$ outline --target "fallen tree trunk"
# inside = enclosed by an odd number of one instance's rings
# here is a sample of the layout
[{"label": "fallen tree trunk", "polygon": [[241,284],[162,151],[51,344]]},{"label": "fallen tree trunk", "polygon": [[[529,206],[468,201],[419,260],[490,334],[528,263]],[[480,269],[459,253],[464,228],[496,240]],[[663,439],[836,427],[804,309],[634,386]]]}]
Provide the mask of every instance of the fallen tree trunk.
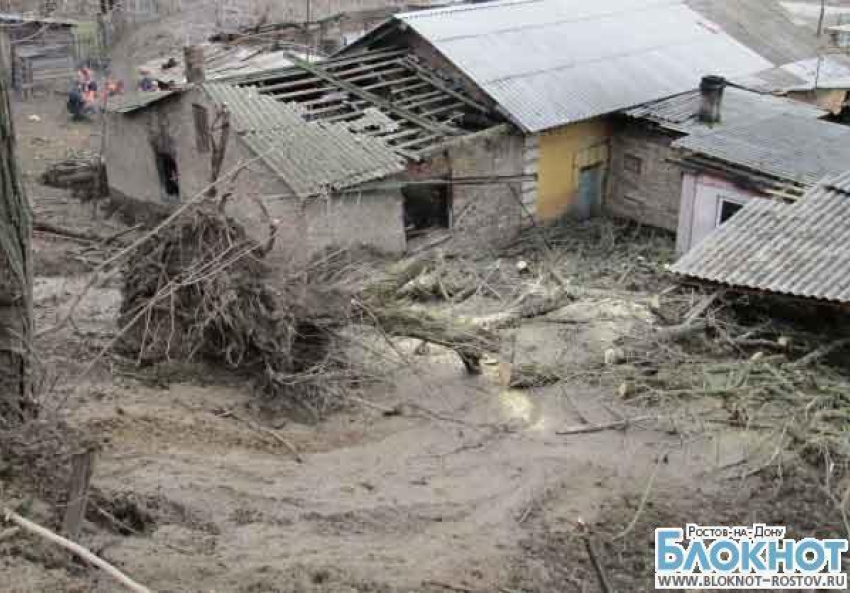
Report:
[{"label": "fallen tree trunk", "polygon": [[467,371],[472,374],[481,374],[480,360],[485,353],[498,351],[499,339],[496,334],[487,329],[463,319],[442,315],[404,304],[387,304],[377,306],[368,310],[368,314],[381,330],[390,336],[414,338],[453,350],[459,355]]},{"label": "fallen tree trunk", "polygon": [[527,293],[521,296],[506,310],[490,315],[473,318],[472,321],[476,324],[492,330],[509,327],[521,320],[541,316],[560,308],[575,300],[575,295],[569,288],[563,287],[552,289],[538,289]]},{"label": "fallen tree trunk", "polygon": [[99,243],[108,241],[109,237],[104,237],[91,233],[84,233],[61,227],[56,226],[42,221],[34,221],[33,230],[50,234],[67,237],[83,241],[95,242]]}]

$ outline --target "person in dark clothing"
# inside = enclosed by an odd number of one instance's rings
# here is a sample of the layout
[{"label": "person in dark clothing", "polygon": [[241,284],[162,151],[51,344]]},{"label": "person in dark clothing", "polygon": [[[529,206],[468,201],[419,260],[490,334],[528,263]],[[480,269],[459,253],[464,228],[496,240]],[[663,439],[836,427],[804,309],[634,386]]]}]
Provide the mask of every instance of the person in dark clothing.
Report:
[{"label": "person in dark clothing", "polygon": [[67,108],[73,119],[78,121],[85,118],[86,112],[86,106],[82,90],[78,84],[75,84],[69,92],[67,104]]}]

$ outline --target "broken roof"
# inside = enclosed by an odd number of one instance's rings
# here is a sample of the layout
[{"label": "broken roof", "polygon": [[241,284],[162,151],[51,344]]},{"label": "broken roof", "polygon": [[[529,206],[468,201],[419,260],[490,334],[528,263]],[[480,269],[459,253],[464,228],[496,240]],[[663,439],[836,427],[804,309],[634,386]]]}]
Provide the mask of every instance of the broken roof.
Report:
[{"label": "broken roof", "polygon": [[730,86],[725,89],[722,104],[722,118],[719,124],[707,124],[697,119],[701,101],[700,91],[692,91],[662,100],[649,103],[624,111],[627,116],[648,120],[668,130],[683,133],[703,132],[750,123],[784,115],[816,119],[828,116],[827,111],[810,104],[779,97],[752,92]]},{"label": "broken roof", "polygon": [[178,90],[158,91],[146,91],[132,90],[122,94],[110,96],[107,102],[106,111],[114,113],[120,113],[127,114],[147,107],[179,92]]},{"label": "broken roof", "polygon": [[674,274],[737,287],[850,304],[850,193],[848,189],[849,173],[840,182],[826,182],[814,188],[799,201],[790,205],[771,200],[754,198],[740,211],[679,260],[671,269]]},{"label": "broken roof", "polygon": [[[488,119],[488,110],[474,101],[448,81],[427,69],[405,51],[391,50],[370,52],[326,60],[319,64],[309,64],[300,60],[292,67],[253,75],[228,78],[227,83],[254,88],[258,93],[280,102],[300,105],[304,117],[310,120],[344,124],[362,134],[381,139],[401,155],[413,159],[418,159],[438,149],[449,139],[462,136],[498,122]],[[471,124],[466,120],[474,113],[479,121]]]},{"label": "broken roof", "polygon": [[702,75],[709,73],[726,75],[743,74],[767,68],[773,65],[724,32],[720,27],[686,6],[683,0],[501,0],[401,14],[354,45],[361,48],[379,40],[389,27],[408,26],[426,40],[507,112],[514,122],[526,131],[536,132],[612,112],[696,88]]},{"label": "broken roof", "polygon": [[364,182],[379,179],[404,170],[404,161],[383,140],[351,132],[344,123],[306,122],[304,110],[296,105],[281,103],[252,89],[237,87],[225,84],[208,83],[202,87],[213,102],[226,105],[231,115],[231,124],[241,140],[254,152],[302,199],[330,191],[351,188]]},{"label": "broken roof", "polygon": [[[284,51],[272,51],[263,47],[251,46],[238,46],[232,47],[217,43],[208,43],[200,45],[204,49],[205,72],[207,80],[214,80],[237,75],[244,75],[292,66],[292,62]],[[172,85],[181,85],[186,83],[183,51],[151,60],[138,67],[149,71],[152,79]],[[166,68],[170,61],[175,65]]]},{"label": "broken roof", "polygon": [[715,131],[693,134],[673,142],[673,147],[682,149],[688,153],[699,155],[807,186],[813,185],[823,178],[844,171],[850,161],[850,127],[821,120],[785,114],[740,125],[722,127]]},{"label": "broken roof", "polygon": [[782,93],[820,89],[850,89],[850,57],[841,55],[829,55],[820,57],[811,58],[789,63],[742,77],[734,78],[737,84],[763,92]]}]

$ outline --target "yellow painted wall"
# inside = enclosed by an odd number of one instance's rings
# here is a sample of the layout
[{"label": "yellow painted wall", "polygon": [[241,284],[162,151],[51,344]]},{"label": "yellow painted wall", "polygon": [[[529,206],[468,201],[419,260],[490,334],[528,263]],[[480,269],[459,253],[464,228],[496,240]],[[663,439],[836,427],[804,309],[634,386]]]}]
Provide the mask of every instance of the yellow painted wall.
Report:
[{"label": "yellow painted wall", "polygon": [[603,117],[564,126],[541,133],[539,137],[537,216],[541,221],[551,221],[569,212],[576,199],[581,168],[608,162],[611,125]]}]

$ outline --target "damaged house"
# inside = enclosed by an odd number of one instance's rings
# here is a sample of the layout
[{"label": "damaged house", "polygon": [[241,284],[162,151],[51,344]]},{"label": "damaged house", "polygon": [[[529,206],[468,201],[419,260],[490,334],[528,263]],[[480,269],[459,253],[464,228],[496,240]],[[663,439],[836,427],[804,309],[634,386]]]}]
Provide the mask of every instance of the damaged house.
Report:
[{"label": "damaged house", "polygon": [[397,15],[347,48],[342,54],[402,48],[417,55],[430,67],[452,78],[480,103],[503,115],[524,135],[525,173],[537,176],[523,187],[524,206],[541,221],[552,221],[566,214],[584,218],[605,209],[605,196],[610,177],[612,143],[617,133],[617,111],[695,89],[702,74],[742,75],[772,67],[770,63],[684,2],[633,0],[506,0],[434,9]]},{"label": "damaged house", "polygon": [[812,104],[822,108],[837,116],[841,115],[848,106],[848,92],[850,92],[850,55],[828,54],[787,63],[774,68],[736,79],[736,83],[759,92],[777,95]]},{"label": "damaged house", "polygon": [[765,201],[794,202],[824,178],[845,171],[850,161],[850,127],[806,116],[779,114],[769,118],[747,122],[685,137],[673,143],[673,148],[677,150],[679,162],[684,171],[676,251],[682,254],[697,245],[751,201]]},{"label": "damaged house", "polygon": [[278,246],[297,246],[302,254],[331,245],[347,246],[366,245],[391,253],[404,252],[408,240],[420,232],[437,227],[456,229],[461,242],[503,241],[525,224],[517,186],[522,182],[522,140],[486,108],[436,75],[403,50],[369,52],[313,64],[297,60],[296,66],[189,85],[168,91],[130,94],[110,103],[109,185],[113,197],[137,208],[167,209],[202,192],[212,179],[211,144],[217,137],[222,110],[226,107],[233,127],[222,172],[250,163],[236,178],[234,195],[243,197],[230,208],[259,233],[266,233],[269,218],[279,221]]},{"label": "damaged house", "polygon": [[[679,221],[684,208],[687,219],[693,195],[683,202],[683,177],[691,182],[680,162],[675,143],[693,135],[701,135],[773,119],[791,118],[816,120],[828,116],[827,112],[814,106],[784,98],[761,94],[730,85],[725,82],[708,76],[699,89],[625,110],[613,142],[611,167],[612,172],[607,205],[607,211],[616,216],[674,232],[691,228],[691,220]],[[679,236],[680,249],[684,251],[727,217],[729,210],[723,198],[717,198],[714,203],[703,206],[716,209],[716,220],[709,227]],[[720,181],[704,178],[705,182],[719,186]]]},{"label": "damaged house", "polygon": [[736,290],[776,294],[842,305],[850,304],[850,252],[846,248],[850,234],[850,173],[845,172],[816,185],[794,204],[773,200],[750,200],[731,221],[713,232],[672,267],[672,272],[687,279],[730,287]]},{"label": "damaged house", "polygon": [[[774,66],[701,12],[719,2],[622,0],[499,0],[397,14],[328,60],[314,64],[292,57],[294,66],[225,77],[218,81],[239,89],[251,89],[252,102],[263,96],[297,111],[306,123],[385,143],[404,164],[398,173],[377,166],[374,178],[328,176],[321,188],[296,196],[304,204],[324,199],[326,220],[333,220],[334,206],[356,200],[361,206],[378,193],[392,225],[324,226],[324,232],[310,235],[311,222],[297,225],[312,245],[366,243],[394,252],[403,251],[410,237],[433,227],[451,228],[466,243],[504,240],[530,221],[552,222],[565,215],[586,218],[603,211],[674,231],[679,228],[682,170],[668,162],[674,140],[717,125],[698,121],[700,78],[707,73],[739,78]],[[211,120],[216,101],[196,88],[161,97],[148,96],[111,107],[115,142],[109,156],[110,182],[115,194],[151,203],[188,198],[209,180],[208,158],[199,156],[194,122]],[[827,113],[814,106],[727,88],[722,121],[787,114],[816,119]],[[164,185],[151,162],[162,157],[151,146],[166,146],[179,180],[179,190],[162,200]],[[292,180],[269,166],[278,180],[253,193],[268,196],[292,195]],[[786,59],[809,49],[793,35],[771,57]],[[303,174],[324,180],[325,169],[310,161]],[[280,141],[296,147],[301,140],[295,133]],[[135,169],[142,160],[149,164],[144,180]],[[760,39],[750,27],[738,27],[748,38]],[[237,138],[241,147],[252,133],[244,129]]]}]

